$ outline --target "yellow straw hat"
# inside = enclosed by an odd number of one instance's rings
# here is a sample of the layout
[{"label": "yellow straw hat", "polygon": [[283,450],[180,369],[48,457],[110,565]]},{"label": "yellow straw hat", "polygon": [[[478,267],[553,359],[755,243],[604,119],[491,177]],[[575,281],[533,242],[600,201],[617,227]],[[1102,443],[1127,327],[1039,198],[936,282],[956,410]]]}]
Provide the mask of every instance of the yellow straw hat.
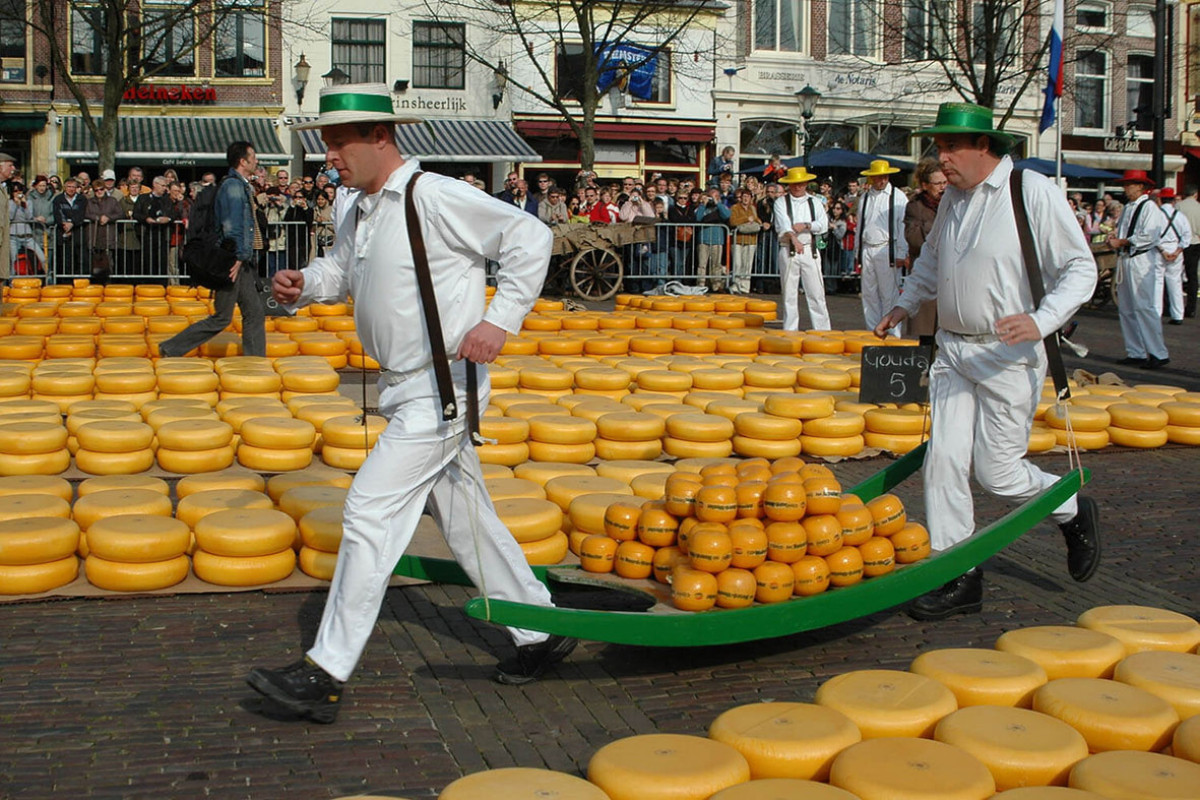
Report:
[{"label": "yellow straw hat", "polygon": [[872,161],[868,170],[863,171],[859,174],[864,177],[872,177],[899,173],[901,169],[890,166],[889,161],[882,159],[878,159]]},{"label": "yellow straw hat", "polygon": [[787,184],[806,183],[817,180],[817,176],[811,173],[804,167],[791,167],[783,177],[779,178],[777,182],[781,184]]}]

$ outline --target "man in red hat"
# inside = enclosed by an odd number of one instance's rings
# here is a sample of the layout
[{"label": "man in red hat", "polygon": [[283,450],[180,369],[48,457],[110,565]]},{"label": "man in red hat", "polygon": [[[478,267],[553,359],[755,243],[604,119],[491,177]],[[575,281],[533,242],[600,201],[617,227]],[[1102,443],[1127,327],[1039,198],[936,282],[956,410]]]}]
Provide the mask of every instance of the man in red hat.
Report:
[{"label": "man in red hat", "polygon": [[1165,227],[1165,219],[1147,193],[1155,185],[1144,170],[1127,170],[1119,182],[1125,186],[1126,204],[1118,221],[1117,230],[1107,238],[1108,245],[1118,253],[1117,280],[1120,322],[1127,354],[1122,365],[1158,369],[1170,362],[1163,336],[1161,321],[1161,253],[1159,249]]},{"label": "man in red hat", "polygon": [[[1193,234],[1188,218],[1175,206],[1176,193],[1172,187],[1165,187],[1157,193],[1161,211],[1166,218],[1166,227],[1159,249],[1162,255],[1163,271],[1163,281],[1165,285],[1166,304],[1169,314],[1169,325],[1182,325],[1184,310],[1184,290],[1183,285],[1185,248],[1190,246]],[[1158,303],[1158,312],[1161,317],[1163,302],[1163,292],[1158,291],[1155,298]],[[1194,282],[1191,288],[1194,297],[1195,290]]]}]

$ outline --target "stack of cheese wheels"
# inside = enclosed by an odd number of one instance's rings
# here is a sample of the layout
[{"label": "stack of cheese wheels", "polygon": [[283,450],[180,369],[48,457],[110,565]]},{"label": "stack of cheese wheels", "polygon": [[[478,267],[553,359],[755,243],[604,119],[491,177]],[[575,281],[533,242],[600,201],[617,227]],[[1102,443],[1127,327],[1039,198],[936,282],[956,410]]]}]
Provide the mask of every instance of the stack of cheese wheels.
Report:
[{"label": "stack of cheese wheels", "polygon": [[[496,769],[476,773],[457,779],[446,787],[438,796],[439,800],[491,800],[495,798],[506,798],[510,800],[532,800],[536,798],[560,798],[564,800],[611,800],[604,791],[576,776],[544,769],[511,767]],[[371,800],[362,796],[356,800]]]},{"label": "stack of cheese wheels", "polygon": [[85,571],[90,583],[106,590],[123,592],[160,590],[174,585],[185,579],[190,568],[186,553],[190,544],[191,533],[187,524],[171,517],[157,514],[119,514],[95,520],[88,529],[88,555],[85,562]]},{"label": "stack of cheese wheels", "polygon": [[301,570],[309,576],[323,580],[332,580],[343,531],[343,507],[339,505],[327,505],[311,509],[299,518],[298,527],[302,545],[299,551],[299,565]]},{"label": "stack of cheese wheels", "polygon": [[266,483],[266,492],[273,502],[277,504],[287,490],[298,486],[321,485],[349,488],[353,480],[352,476],[342,471],[327,467],[321,464],[314,464],[305,469],[273,475]]},{"label": "stack of cheese wheels", "polygon": [[480,420],[480,434],[485,439],[485,443],[476,447],[476,452],[482,464],[510,467],[529,461],[529,447],[527,443],[529,432],[529,424],[527,420],[512,417],[483,415]]},{"label": "stack of cheese wheels", "polygon": [[1169,423],[1169,414],[1160,407],[1135,403],[1115,403],[1106,408],[1112,422],[1107,430],[1110,442],[1115,445],[1142,448],[1160,447],[1168,442],[1167,427]]},{"label": "stack of cheese wheels", "polygon": [[[32,413],[33,418],[28,421],[7,421],[17,415],[6,413],[0,414],[0,475],[6,476],[27,475],[53,475],[65,471],[70,465],[70,454],[67,448],[68,432],[60,417],[45,414],[48,404],[34,401],[28,412],[18,412],[22,417]],[[37,406],[43,410],[36,411]]]},{"label": "stack of cheese wheels", "polygon": [[264,472],[283,472],[303,469],[311,463],[316,433],[315,428],[311,423],[284,416],[249,417],[239,426],[240,441],[237,448],[237,461],[246,467]]},{"label": "stack of cheese wheels", "polygon": [[[186,494],[181,495],[175,510],[175,518],[187,525],[190,531],[194,531],[196,526],[202,519],[210,514],[231,509],[273,509],[274,505],[268,496],[262,492],[261,488],[246,488],[251,484],[222,484],[221,488],[200,488],[196,491],[191,491],[196,485],[185,487]],[[195,551],[195,538],[193,533],[189,547],[189,555]],[[203,486],[212,486],[217,484],[203,484]]]},{"label": "stack of cheese wheels", "polygon": [[550,414],[533,416],[528,419],[529,429],[528,445],[531,459],[538,462],[584,464],[593,459],[597,453],[594,443],[597,433],[597,425],[590,419],[569,415]]},{"label": "stack of cheese wheels", "polygon": [[663,440],[663,448],[666,453],[677,458],[724,458],[730,456],[733,451],[732,438],[735,434],[734,423],[728,418],[711,414],[696,413],[692,414],[674,414],[665,419],[666,435]]},{"label": "stack of cheese wheels", "polygon": [[12,595],[33,594],[47,591],[74,581],[78,573],[78,561],[75,555],[80,539],[78,526],[69,517],[69,503],[67,514],[61,514],[61,504],[68,502],[59,495],[36,495],[8,494],[9,487],[3,487],[3,504],[8,505],[14,498],[41,497],[57,502],[59,513],[34,516],[10,516],[0,521],[0,594]]},{"label": "stack of cheese wheels", "polygon": [[296,396],[309,395],[337,395],[342,378],[335,370],[327,365],[319,368],[307,365],[303,362],[292,364],[286,359],[281,359],[275,367],[281,378],[282,387],[281,398],[285,403]]},{"label": "stack of cheese wheels", "polygon": [[332,416],[323,422],[321,429],[321,459],[328,466],[339,469],[357,470],[362,464],[387,425],[387,419],[378,415],[359,415]]},{"label": "stack of cheese wheels", "polygon": [[307,332],[300,334],[296,334],[293,338],[298,344],[300,353],[307,356],[318,356],[324,359],[331,370],[343,369],[348,365],[348,342],[333,332]]},{"label": "stack of cheese wheels", "polygon": [[176,483],[175,490],[177,496],[181,501],[189,495],[203,491],[222,489],[238,489],[262,493],[266,488],[266,482],[261,474],[237,465],[222,470],[205,473],[191,474],[182,478]]},{"label": "stack of cheese wheels", "polygon": [[985,765],[964,750],[941,742],[920,738],[897,736],[885,738],[871,738],[847,748],[838,755],[831,768],[830,784],[867,800],[986,800],[996,792],[995,781]]},{"label": "stack of cheese wheels", "polygon": [[880,409],[868,410],[864,415],[865,429],[864,440],[867,447],[876,448],[898,454],[907,453],[921,444],[929,432],[929,415],[925,410],[895,409]]},{"label": "stack of cheese wheels", "polygon": [[158,429],[156,459],[161,468],[170,472],[181,474],[212,472],[230,467],[234,463],[233,428],[229,424],[209,416],[204,418],[181,419],[164,423]]},{"label": "stack of cheese wheels", "polygon": [[1031,428],[1027,449],[1027,453],[1039,453],[1051,450],[1057,444],[1057,440],[1054,430],[1044,423],[1044,419],[1034,422]]},{"label": "stack of cheese wheels", "polygon": [[676,800],[680,798],[707,798],[724,789],[751,780],[750,766],[738,750],[726,743],[706,738],[676,734],[646,734],[618,740],[602,747],[590,759],[587,770],[587,779],[604,791],[611,800]]},{"label": "stack of cheese wheels", "polygon": [[1200,397],[1195,401],[1188,402],[1182,401],[1175,401],[1162,404],[1158,408],[1168,414],[1168,424],[1166,428],[1168,439],[1171,443],[1196,446],[1200,444]]},{"label": "stack of cheese wheels", "polygon": [[862,735],[850,719],[836,710],[814,704],[790,702],[772,702],[739,706],[723,713],[714,720],[708,730],[708,737],[736,748],[747,759],[753,779],[786,778],[827,781],[834,758],[847,747],[861,741]]},{"label": "stack of cheese wheels", "polygon": [[322,430],[325,421],[331,418],[355,414],[358,412],[358,406],[348,397],[341,395],[295,396],[286,403],[294,418],[312,423],[318,434],[313,448],[315,453],[319,453],[323,447]]},{"label": "stack of cheese wheels", "polygon": [[568,535],[562,530],[564,519],[563,509],[551,501],[529,497],[515,497],[496,501],[494,505],[498,516],[519,544],[528,562],[532,564],[547,565],[560,563],[568,552]]},{"label": "stack of cheese wheels", "polygon": [[75,432],[80,447],[75,453],[75,464],[81,471],[95,475],[125,475],[143,472],[151,468],[155,462],[155,453],[152,446],[155,435],[154,429],[149,425],[139,421],[119,420],[100,420],[81,425]]},{"label": "stack of cheese wheels", "polygon": [[803,425],[799,419],[775,415],[768,412],[747,412],[738,415],[733,419],[736,433],[732,440],[733,451],[742,456],[767,458],[771,459],[800,456],[801,450],[800,437]]},{"label": "stack of cheese wheels", "polygon": [[293,548],[296,537],[295,521],[284,512],[272,509],[244,509],[219,511],[208,515],[198,521],[194,530],[197,548],[193,556],[193,568],[197,577],[209,583],[226,586],[248,586],[275,583],[291,575],[296,565],[296,554]]},{"label": "stack of cheese wheels", "polygon": [[[595,445],[597,457],[604,460],[651,460],[660,457],[663,448],[662,439],[666,432],[665,418],[648,412],[627,411],[623,409],[600,414],[594,420],[597,430]],[[579,409],[582,414],[587,411],[576,408],[572,413]]]},{"label": "stack of cheese wheels", "polygon": [[573,379],[573,373],[568,370],[557,368],[550,364],[534,365],[519,369],[518,392],[538,396],[552,403],[561,397],[572,393]]},{"label": "stack of cheese wheels", "polygon": [[1082,450],[1090,450],[1101,449],[1109,444],[1109,434],[1108,429],[1111,423],[1111,417],[1106,409],[1082,405],[1051,405],[1045,413],[1044,421],[1055,433],[1056,443],[1065,446],[1074,446]]},{"label": "stack of cheese wheels", "polygon": [[66,359],[42,362],[34,369],[31,381],[32,399],[54,403],[64,415],[75,401],[94,399],[95,381],[90,365],[79,360]]},{"label": "stack of cheese wheels", "polygon": [[[101,358],[97,363],[94,371],[96,383],[95,398],[102,400],[113,400],[130,402],[137,408],[157,398],[156,378],[153,363],[150,359],[138,356]],[[142,345],[144,350],[144,339]]]},{"label": "stack of cheese wheels", "polygon": [[244,356],[219,358],[213,365],[219,376],[219,393],[222,400],[239,397],[261,397],[279,400],[282,387],[282,379],[267,359]]},{"label": "stack of cheese wheels", "polygon": [[[628,394],[631,381],[630,375],[626,371],[613,367],[606,367],[598,365],[579,368],[574,373],[575,395],[603,397],[619,401],[623,397]],[[493,378],[493,389],[495,384]]]},{"label": "stack of cheese wheels", "polygon": [[766,397],[763,403],[764,411],[775,416],[785,417],[802,421],[803,428],[800,439],[802,454],[824,457],[843,457],[856,454],[864,448],[863,432],[864,425],[861,413],[835,410],[836,402],[832,395],[824,393],[802,393],[790,395],[782,393],[774,393]]},{"label": "stack of cheese wheels", "polygon": [[[341,509],[344,505],[348,490],[342,487],[323,485],[308,485],[291,487],[281,495],[277,503],[277,508],[290,516],[298,523],[301,518],[309,512],[319,508],[334,507]],[[297,539],[297,547],[301,544]]]},{"label": "stack of cheese wheels", "polygon": [[[0,402],[12,399],[25,399],[29,398],[31,387],[31,369],[32,365],[21,362],[6,361],[0,364]],[[0,337],[1,342],[4,337]]]},{"label": "stack of cheese wheels", "polygon": [[171,499],[158,488],[131,487],[129,488],[105,489],[80,496],[72,506],[72,517],[80,529],[79,554],[86,557],[90,551],[87,533],[91,526],[100,520],[119,515],[157,516],[170,517],[172,513]]},{"label": "stack of cheese wheels", "polygon": [[69,435],[67,445],[72,455],[80,449],[76,433],[81,426],[90,422],[101,421],[115,421],[142,422],[142,418],[133,404],[122,401],[83,401],[73,404],[66,418],[65,422]]},{"label": "stack of cheese wheels", "polygon": [[844,673],[828,680],[818,688],[814,699],[817,704],[839,711],[856,724],[864,739],[890,737],[932,737],[935,727],[942,718],[958,709],[954,693],[937,681],[922,675],[891,670],[861,670]]},{"label": "stack of cheese wheels", "polygon": [[160,399],[179,398],[201,399],[214,408],[219,400],[220,379],[208,361],[191,358],[162,358],[156,365],[156,383]]}]

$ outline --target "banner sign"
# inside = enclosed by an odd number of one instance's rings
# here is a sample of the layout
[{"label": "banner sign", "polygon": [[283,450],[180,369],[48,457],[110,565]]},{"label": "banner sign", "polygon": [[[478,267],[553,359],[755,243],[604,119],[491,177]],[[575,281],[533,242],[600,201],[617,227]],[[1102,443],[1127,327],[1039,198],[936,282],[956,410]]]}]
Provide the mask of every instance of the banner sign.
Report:
[{"label": "banner sign", "polygon": [[[618,83],[618,88],[641,100],[651,100],[657,64],[658,54],[652,49],[633,44],[623,43],[602,43],[596,45],[598,77],[597,90],[601,93],[606,92],[614,83]],[[636,65],[629,69],[629,65]]]}]

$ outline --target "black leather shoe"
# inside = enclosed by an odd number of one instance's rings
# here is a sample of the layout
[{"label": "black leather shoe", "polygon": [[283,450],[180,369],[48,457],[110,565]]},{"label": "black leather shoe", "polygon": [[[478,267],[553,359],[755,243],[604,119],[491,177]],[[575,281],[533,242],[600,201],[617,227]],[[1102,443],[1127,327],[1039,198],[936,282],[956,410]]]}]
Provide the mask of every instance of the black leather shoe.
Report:
[{"label": "black leather shoe", "polygon": [[493,678],[496,682],[508,685],[523,685],[537,680],[548,667],[565,659],[578,644],[578,640],[574,638],[552,635],[544,642],[518,647],[515,659],[499,663]]},{"label": "black leather shoe", "polygon": [[1163,358],[1161,359],[1153,356],[1149,356],[1145,365],[1145,369],[1151,370],[1158,369],[1169,364],[1171,359],[1167,358]]},{"label": "black leather shoe", "polygon": [[908,611],[909,616],[916,620],[925,621],[940,620],[958,614],[977,613],[981,611],[983,590],[982,571],[978,568],[974,568],[963,575],[947,583],[941,587],[918,598],[912,603]]},{"label": "black leather shoe", "polygon": [[248,675],[247,682],[254,689],[284,708],[298,715],[323,724],[334,723],[338,712],[343,685],[307,657],[300,661],[278,670],[255,668]]},{"label": "black leather shoe", "polygon": [[1101,542],[1098,506],[1092,498],[1085,496],[1078,496],[1078,512],[1074,518],[1060,525],[1067,547],[1067,561],[1069,573],[1073,579],[1079,582],[1087,581],[1095,572],[1099,564],[1101,555]]},{"label": "black leather shoe", "polygon": [[1181,319],[1171,319],[1168,324],[1173,325],[1181,325],[1183,324],[1183,320]]},{"label": "black leather shoe", "polygon": [[1129,366],[1144,367],[1147,362],[1147,358],[1127,357],[1118,362],[1120,365]]}]

